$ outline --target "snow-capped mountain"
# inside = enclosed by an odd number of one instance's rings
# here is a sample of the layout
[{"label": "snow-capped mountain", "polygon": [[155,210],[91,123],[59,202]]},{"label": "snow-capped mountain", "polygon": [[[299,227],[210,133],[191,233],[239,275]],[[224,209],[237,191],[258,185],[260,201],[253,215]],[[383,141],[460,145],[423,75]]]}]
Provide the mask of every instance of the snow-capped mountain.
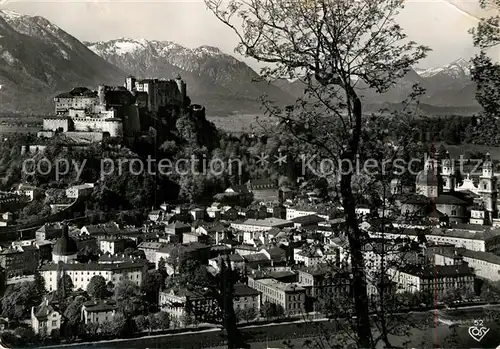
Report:
[{"label": "snow-capped mountain", "polygon": [[197,103],[207,105],[207,111],[213,114],[237,112],[244,113],[257,112],[261,109],[258,97],[265,93],[279,101],[288,102],[292,100],[291,96],[276,86],[257,80],[259,76],[253,69],[243,62],[215,47],[207,46],[202,46],[195,48],[187,48],[174,42],[139,39],[122,38],[105,42],[85,43],[87,47],[106,60],[131,74],[138,76],[143,76],[165,78],[172,78],[179,74],[187,83],[189,96]]},{"label": "snow-capped mountain", "polygon": [[3,86],[1,111],[14,110],[45,112],[52,109],[52,97],[59,92],[80,85],[95,86],[100,83],[117,83],[123,81],[124,72],[96,55],[78,40],[44,18],[37,16],[28,16],[5,10],[0,10],[0,82]]},{"label": "snow-capped mountain", "polygon": [[[430,69],[412,69],[391,88],[386,93],[380,94],[369,88],[361,81],[357,84],[358,92],[364,101],[366,105],[372,105],[375,107],[379,105],[393,104],[397,104],[409,96],[412,91],[412,86],[417,83],[426,90],[426,94],[422,97],[421,102],[430,106],[452,108],[456,113],[456,109],[465,108],[469,110],[477,111],[479,106],[475,98],[475,85],[470,76],[470,63],[463,59],[459,59],[443,67]],[[283,80],[276,83],[277,86],[297,97],[302,96],[305,88],[300,83]]]},{"label": "snow-capped mountain", "polygon": [[[22,15],[11,11],[0,10],[0,79],[2,103],[0,112],[11,110],[43,112],[52,110],[52,99],[55,94],[77,86],[94,87],[99,84],[122,84],[124,76],[131,74],[142,77],[172,78],[180,74],[188,85],[188,93],[194,102],[206,105],[208,112],[213,114],[244,113],[255,113],[261,110],[259,98],[263,93],[280,103],[290,103],[294,97],[303,93],[303,87],[299,81],[282,81],[272,84],[257,80],[260,76],[245,63],[215,47],[207,46],[188,48],[173,42],[138,39],[118,39],[105,42],[83,43],[42,17]],[[446,107],[476,107],[474,83],[470,79],[469,62],[461,59],[440,68],[421,70],[412,70],[387,93],[380,95],[366,89],[360,93],[367,104],[398,103],[409,94],[414,83],[419,83],[428,91],[422,103]]]},{"label": "snow-capped mountain", "polygon": [[444,75],[456,78],[470,77],[470,71],[471,63],[463,58],[459,58],[459,59],[453,62],[442,67],[426,69],[416,69],[417,73],[424,78],[429,78],[438,75]]}]

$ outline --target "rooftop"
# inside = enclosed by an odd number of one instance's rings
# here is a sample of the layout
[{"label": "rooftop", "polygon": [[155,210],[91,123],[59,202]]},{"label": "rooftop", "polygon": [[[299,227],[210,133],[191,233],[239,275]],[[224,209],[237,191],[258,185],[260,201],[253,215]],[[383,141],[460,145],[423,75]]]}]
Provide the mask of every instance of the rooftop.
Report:
[{"label": "rooftop", "polygon": [[124,262],[112,263],[48,263],[41,266],[40,270],[45,271],[57,271],[60,265],[64,270],[79,271],[113,271],[118,270],[138,268],[142,268],[146,266],[148,260],[140,259],[136,259],[138,260]]},{"label": "rooftop", "polygon": [[252,288],[246,285],[242,284],[235,284],[234,287],[234,296],[238,297],[247,296],[255,296],[259,295],[259,292]]},{"label": "rooftop", "polygon": [[271,278],[268,278],[264,279],[260,279],[255,282],[257,282],[270,287],[286,292],[302,291],[306,290],[304,288],[294,283],[284,283]]},{"label": "rooftop", "polygon": [[83,304],[87,312],[105,312],[112,311],[117,309],[115,302],[105,301],[90,301]]},{"label": "rooftop", "polygon": [[465,264],[459,265],[434,265],[430,267],[425,268],[420,266],[414,265],[410,265],[400,269],[401,271],[411,275],[418,276],[425,279],[434,279],[437,277],[444,277],[463,276],[474,275],[474,269]]},{"label": "rooftop", "polygon": [[247,225],[252,225],[262,227],[277,227],[289,225],[292,225],[293,223],[292,221],[276,218],[266,218],[264,219],[248,219],[242,222],[242,224]]}]

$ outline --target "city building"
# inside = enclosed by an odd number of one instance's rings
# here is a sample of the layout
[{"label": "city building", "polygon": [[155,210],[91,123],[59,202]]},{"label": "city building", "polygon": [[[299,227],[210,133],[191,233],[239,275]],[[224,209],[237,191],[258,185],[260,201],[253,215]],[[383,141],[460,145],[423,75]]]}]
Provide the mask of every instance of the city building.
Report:
[{"label": "city building", "polygon": [[424,266],[407,265],[401,268],[388,268],[388,274],[391,279],[398,284],[398,288],[399,292],[425,292],[440,298],[452,292],[460,292],[461,295],[473,294],[474,290],[474,271],[466,264],[458,265],[446,265]]},{"label": "city building", "polygon": [[80,231],[82,235],[99,236],[113,235],[120,234],[121,230],[119,226],[116,222],[110,222],[106,223],[93,225],[87,225],[82,227]]},{"label": "city building", "polygon": [[500,256],[489,252],[473,251],[461,248],[455,248],[451,249],[443,250],[434,254],[435,258],[435,265],[454,265],[466,263],[473,268],[477,277],[489,280],[495,282],[500,280]]},{"label": "city building", "polygon": [[138,250],[140,250],[144,251],[146,258],[149,262],[155,262],[156,260],[156,253],[166,245],[164,243],[156,242],[142,242],[137,246]]},{"label": "city building", "polygon": [[14,192],[18,195],[27,197],[30,202],[37,198],[42,194],[42,190],[39,188],[29,185],[21,183],[22,184],[19,184]]},{"label": "city building", "polygon": [[66,263],[76,260],[78,251],[78,246],[76,240],[69,236],[69,230],[67,225],[63,225],[62,235],[57,241],[54,245],[52,251],[52,261],[55,263],[61,262]]},{"label": "city building", "polygon": [[104,300],[100,300],[96,301],[92,301],[86,302],[82,305],[81,313],[81,317],[84,324],[91,324],[89,323],[98,324],[103,324],[101,323],[112,321],[116,313],[117,309],[116,303],[112,301]]},{"label": "city building", "polygon": [[86,290],[88,284],[93,276],[98,275],[102,276],[106,281],[116,285],[124,280],[129,280],[140,286],[147,272],[148,267],[147,260],[135,258],[123,262],[109,263],[92,263],[94,262],[84,263],[73,262],[67,263],[51,263],[43,265],[40,269],[40,273],[44,279],[46,287],[48,291],[53,291],[57,289],[57,282],[62,272],[71,278],[75,290]]},{"label": "city building", "polygon": [[242,222],[232,222],[231,227],[239,231],[243,232],[243,242],[245,243],[252,244],[254,240],[258,237],[259,233],[268,231],[274,228],[278,228],[293,227],[294,223],[292,221],[284,220],[277,218],[267,218],[265,219],[248,219]]},{"label": "city building", "polygon": [[351,280],[347,271],[332,271],[332,266],[323,264],[304,268],[298,270],[298,284],[305,289],[306,297],[306,311],[314,311],[314,307],[318,300],[322,296],[336,299],[340,302],[344,302],[350,297],[351,287]]},{"label": "city building", "polygon": [[99,239],[99,248],[103,253],[118,254],[124,252],[126,248],[128,243],[130,240],[124,238],[120,236],[114,235],[110,235],[112,236],[105,237],[101,239]]},{"label": "city building", "polygon": [[91,195],[94,189],[94,184],[92,183],[83,183],[85,184],[81,184],[69,187],[66,191],[66,195],[68,198],[75,199],[81,198],[83,197],[87,197]]},{"label": "city building", "polygon": [[215,322],[219,320],[220,316],[220,308],[215,299],[209,296],[208,291],[196,290],[189,290],[185,288],[175,289],[177,290],[172,289],[161,291],[159,297],[159,305],[162,310],[170,315],[172,320],[178,322],[181,326],[185,325],[186,319],[188,316],[200,322]]},{"label": "city building", "polygon": [[286,315],[295,315],[304,314],[305,311],[306,295],[304,288],[294,283],[284,283],[271,278],[256,279],[253,284],[248,285],[261,293],[261,301],[273,303],[282,306]]},{"label": "city building", "polygon": [[34,245],[23,246],[13,245],[13,246],[0,251],[0,267],[3,268],[5,275],[7,279],[27,275],[33,275],[37,268],[40,260],[39,249]]},{"label": "city building", "polygon": [[58,238],[62,235],[63,230],[63,226],[61,223],[57,222],[55,223],[46,223],[35,232],[36,241],[37,240],[43,241],[46,240],[50,240]]},{"label": "city building", "polygon": [[257,315],[260,313],[260,308],[261,302],[260,293],[256,290],[246,285],[242,284],[234,284],[234,298],[233,303],[235,311],[249,309],[249,308],[254,309]]},{"label": "city building", "polygon": [[47,298],[43,300],[42,304],[36,307],[32,307],[31,312],[31,325],[34,331],[37,335],[44,336],[49,336],[53,335],[53,331],[59,331],[61,326],[62,315],[49,303]]}]

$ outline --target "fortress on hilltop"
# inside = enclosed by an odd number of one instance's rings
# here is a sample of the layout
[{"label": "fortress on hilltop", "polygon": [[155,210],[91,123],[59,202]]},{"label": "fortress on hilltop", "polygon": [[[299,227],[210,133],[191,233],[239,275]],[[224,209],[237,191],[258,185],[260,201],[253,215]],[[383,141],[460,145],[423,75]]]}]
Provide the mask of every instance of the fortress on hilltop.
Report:
[{"label": "fortress on hilltop", "polygon": [[43,131],[38,133],[39,137],[51,138],[57,133],[63,133],[67,136],[85,139],[89,141],[99,141],[106,137],[133,137],[143,131],[147,131],[146,116],[155,116],[162,110],[170,110],[177,115],[182,115],[189,107],[191,112],[197,114],[204,113],[204,108],[197,105],[190,106],[189,99],[186,94],[186,84],[180,76],[173,80],[157,79],[137,79],[133,76],[128,76],[123,86],[110,86],[100,85],[96,92],[84,87],[77,87],[70,91],[57,95],[54,99],[55,115],[43,118]]}]

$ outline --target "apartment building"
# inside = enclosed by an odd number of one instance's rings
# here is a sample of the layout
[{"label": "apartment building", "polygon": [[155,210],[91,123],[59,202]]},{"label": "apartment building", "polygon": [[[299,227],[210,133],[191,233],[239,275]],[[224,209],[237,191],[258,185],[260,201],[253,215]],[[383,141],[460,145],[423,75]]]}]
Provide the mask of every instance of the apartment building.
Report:
[{"label": "apartment building", "polygon": [[286,315],[294,315],[303,314],[305,311],[306,294],[304,288],[294,283],[286,283],[278,281],[272,278],[255,279],[252,285],[248,285],[261,293],[261,300],[263,303],[267,301],[282,306]]}]

